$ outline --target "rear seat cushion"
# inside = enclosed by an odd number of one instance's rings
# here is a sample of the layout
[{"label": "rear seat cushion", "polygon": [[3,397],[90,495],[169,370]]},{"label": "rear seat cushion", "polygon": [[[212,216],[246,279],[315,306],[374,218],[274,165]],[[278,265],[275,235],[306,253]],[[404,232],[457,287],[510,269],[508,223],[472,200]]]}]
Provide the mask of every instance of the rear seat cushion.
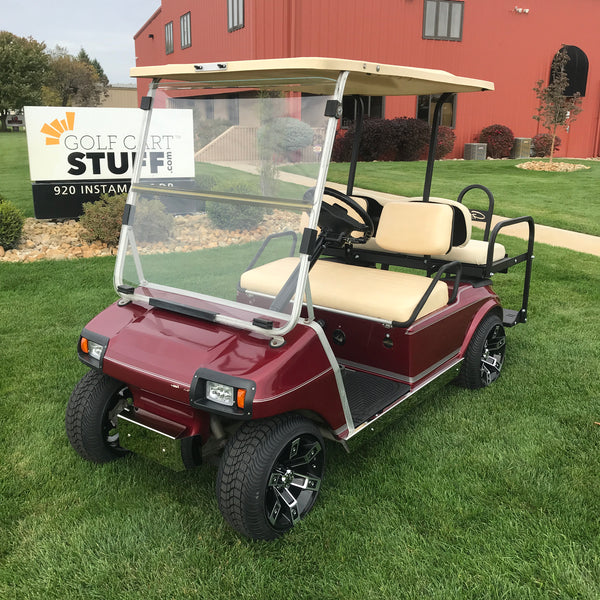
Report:
[{"label": "rear seat cushion", "polygon": [[[315,264],[309,275],[311,295],[314,305],[330,308],[389,321],[407,322],[432,280],[423,276],[337,263],[321,260]],[[298,258],[291,257],[278,260],[253,269],[242,274],[240,282],[242,289],[275,297],[298,263]],[[419,318],[445,306],[448,301],[448,287],[444,282],[438,282],[418,316]]]},{"label": "rear seat cushion", "polygon": [[[456,260],[463,263],[481,265],[485,265],[487,261],[488,246],[488,242],[473,239],[464,247],[453,247],[448,253],[441,255],[433,255],[433,258],[452,261]],[[494,247],[492,261],[500,260],[506,256],[506,252],[505,247],[501,244],[495,242]]]}]

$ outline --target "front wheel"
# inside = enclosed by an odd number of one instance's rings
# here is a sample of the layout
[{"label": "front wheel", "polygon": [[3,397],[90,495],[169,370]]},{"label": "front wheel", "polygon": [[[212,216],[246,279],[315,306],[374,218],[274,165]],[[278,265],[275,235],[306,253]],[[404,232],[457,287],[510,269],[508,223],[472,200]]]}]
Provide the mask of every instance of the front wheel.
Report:
[{"label": "front wheel", "polygon": [[275,539],[290,529],[308,514],[317,498],[324,473],[325,456],[323,439],[317,427],[309,420],[297,415],[287,415],[245,423],[228,442],[221,460],[217,477],[217,495],[219,507],[227,522],[241,534],[253,539]]},{"label": "front wheel", "polygon": [[117,429],[117,416],[132,400],[128,389],[123,383],[95,370],[90,370],[82,378],[76,386],[68,402],[65,420],[66,432],[71,445],[81,457],[92,462],[103,463],[111,461],[122,456],[128,452],[119,445],[119,435]]},{"label": "front wheel", "polygon": [[488,314],[483,319],[475,331],[465,354],[463,363],[457,381],[459,385],[471,389],[478,389],[488,386],[499,377],[504,363],[506,348],[506,334],[501,320],[497,314]]}]

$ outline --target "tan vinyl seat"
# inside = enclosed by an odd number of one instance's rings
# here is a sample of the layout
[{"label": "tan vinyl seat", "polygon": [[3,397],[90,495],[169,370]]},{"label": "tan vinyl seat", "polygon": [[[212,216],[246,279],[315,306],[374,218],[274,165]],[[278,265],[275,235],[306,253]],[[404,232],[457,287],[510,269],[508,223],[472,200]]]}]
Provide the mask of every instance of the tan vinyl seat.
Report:
[{"label": "tan vinyl seat", "polygon": [[[407,321],[430,285],[431,279],[423,276],[319,260],[309,274],[311,296],[314,305],[384,320],[402,322]],[[253,269],[244,273],[241,278],[240,286],[248,292],[275,296],[283,286],[298,263],[298,258],[291,257],[278,260]],[[448,287],[444,282],[438,282],[418,316],[419,318],[445,306],[448,301]]]},{"label": "tan vinyl seat", "polygon": [[[487,261],[488,242],[471,238],[472,224],[471,214],[467,207],[460,203],[452,200],[439,197],[431,197],[429,202],[437,204],[444,204],[452,207],[455,215],[455,227],[452,247],[446,252],[433,252],[429,254],[435,259],[449,261],[459,261],[463,263],[479,265],[485,265]],[[387,251],[380,242],[380,233],[378,229],[376,238],[371,239],[362,247],[368,250],[382,250]],[[495,242],[494,246],[492,260],[496,261],[506,257],[505,247],[501,244]],[[399,236],[402,229],[402,223],[395,219],[396,226],[392,224],[391,218],[387,227],[396,228]],[[406,200],[410,202],[423,204],[422,197],[411,197]],[[461,224],[457,224],[457,217],[461,220]],[[456,233],[459,232],[458,242]],[[388,234],[393,236],[393,231]],[[417,254],[411,252],[408,254]]]},{"label": "tan vinyl seat", "polygon": [[[312,301],[317,306],[334,309],[389,321],[403,322],[408,321],[433,281],[425,276],[319,260],[310,271],[309,278]],[[430,254],[448,249],[452,238],[453,208],[441,204],[400,202],[386,204],[382,211],[379,226],[380,244],[388,251]],[[276,296],[297,266],[299,258],[290,256],[255,268],[241,274],[240,287],[248,292]],[[417,317],[421,317],[445,306],[449,299],[448,286],[440,280],[434,286],[431,293]]]}]

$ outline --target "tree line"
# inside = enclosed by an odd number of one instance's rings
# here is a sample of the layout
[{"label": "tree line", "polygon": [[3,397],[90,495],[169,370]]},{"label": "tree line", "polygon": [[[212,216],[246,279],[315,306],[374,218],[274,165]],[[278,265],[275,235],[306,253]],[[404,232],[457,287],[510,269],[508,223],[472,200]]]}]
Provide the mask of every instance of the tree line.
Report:
[{"label": "tree line", "polygon": [[57,46],[52,50],[48,50],[43,42],[39,42],[31,37],[19,37],[7,31],[0,31],[0,130],[6,131],[6,121],[10,111],[19,111],[27,105],[70,106],[96,106],[108,93],[109,80],[97,59],[91,59],[83,47],[77,56],[70,55],[66,48]]}]

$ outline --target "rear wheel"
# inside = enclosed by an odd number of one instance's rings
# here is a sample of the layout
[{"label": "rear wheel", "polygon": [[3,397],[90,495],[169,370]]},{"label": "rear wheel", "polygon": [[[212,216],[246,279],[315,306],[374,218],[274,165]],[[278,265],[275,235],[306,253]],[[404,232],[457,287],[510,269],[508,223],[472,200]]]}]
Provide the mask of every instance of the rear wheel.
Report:
[{"label": "rear wheel", "polygon": [[481,322],[477,328],[469,344],[457,381],[459,385],[471,389],[477,389],[485,387],[492,383],[499,377],[504,363],[506,348],[506,334],[501,320],[497,314],[488,314]]},{"label": "rear wheel", "polygon": [[230,525],[240,533],[252,539],[275,539],[290,529],[309,513],[318,495],[324,473],[325,459],[323,439],[317,427],[309,420],[297,415],[285,415],[244,424],[228,442],[220,463],[217,479],[217,497],[220,510]]},{"label": "rear wheel", "polygon": [[98,463],[109,462],[124,455],[128,452],[119,445],[119,435],[117,429],[117,416],[131,401],[131,396],[127,387],[122,383],[95,370],[89,370],[75,387],[67,406],[65,421],[67,436],[72,446],[84,459]]}]

